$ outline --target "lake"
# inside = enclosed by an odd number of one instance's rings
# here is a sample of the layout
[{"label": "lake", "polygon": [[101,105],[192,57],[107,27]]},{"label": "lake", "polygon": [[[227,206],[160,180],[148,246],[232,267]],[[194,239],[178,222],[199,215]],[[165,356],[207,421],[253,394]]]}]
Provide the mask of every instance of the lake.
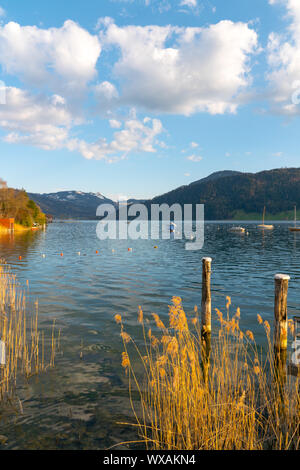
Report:
[{"label": "lake", "polygon": [[[257,343],[264,345],[264,333],[256,318],[257,313],[273,324],[274,274],[279,272],[291,275],[288,300],[289,315],[300,314],[300,234],[290,233],[286,222],[274,223],[274,230],[263,232],[256,228],[257,222],[242,223],[249,233],[237,234],[227,231],[233,223],[213,222],[205,223],[205,245],[200,251],[186,251],[184,240],[99,240],[96,235],[96,221],[51,223],[45,231],[31,232],[0,237],[0,257],[4,257],[26,291],[31,307],[38,299],[40,328],[50,337],[53,319],[61,330],[62,351],[58,354],[55,368],[19,387],[19,401],[15,400],[16,413],[0,410],[0,434],[7,437],[6,449],[103,449],[137,437],[132,428],[118,422],[134,422],[130,408],[126,378],[121,363],[122,346],[119,327],[114,320],[114,314],[122,314],[128,332],[141,342],[141,334],[137,321],[138,306],[142,305],[145,316],[154,312],[167,319],[171,296],[181,296],[187,314],[191,314],[195,305],[201,306],[201,261],[203,256],[212,256],[212,307],[225,311],[226,294],[231,296],[233,314],[237,307],[241,307],[241,326],[254,332]],[[217,321],[214,316],[212,329]]]}]

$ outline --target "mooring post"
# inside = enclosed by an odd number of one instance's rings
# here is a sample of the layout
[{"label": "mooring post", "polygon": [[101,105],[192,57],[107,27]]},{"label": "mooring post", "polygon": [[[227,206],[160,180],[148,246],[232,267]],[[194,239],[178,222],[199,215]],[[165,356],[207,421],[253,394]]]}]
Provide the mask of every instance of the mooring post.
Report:
[{"label": "mooring post", "polygon": [[282,351],[287,350],[287,334],[288,330],[287,305],[288,283],[290,279],[290,276],[283,274],[276,274],[274,280],[275,278],[275,293],[274,316],[275,323],[274,326],[274,347],[275,351]]},{"label": "mooring post", "polygon": [[274,278],[275,282],[275,292],[274,315],[274,348],[276,367],[278,371],[278,376],[285,381],[286,377],[287,344],[288,327],[287,306],[288,285],[290,278],[290,276],[283,274],[276,274]]},{"label": "mooring post", "polygon": [[211,267],[212,259],[207,257],[202,259],[202,292],[201,315],[201,332],[203,347],[203,361],[204,367],[204,371],[206,374],[209,361],[211,346]]}]

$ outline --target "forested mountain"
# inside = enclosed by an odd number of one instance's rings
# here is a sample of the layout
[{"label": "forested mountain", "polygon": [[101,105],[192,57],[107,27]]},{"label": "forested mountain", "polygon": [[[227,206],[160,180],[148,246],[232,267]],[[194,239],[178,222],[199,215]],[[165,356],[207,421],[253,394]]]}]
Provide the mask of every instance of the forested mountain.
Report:
[{"label": "forested mountain", "polygon": [[285,212],[293,210],[294,205],[297,205],[300,210],[300,168],[284,168],[256,173],[237,173],[219,172],[201,180],[179,188],[152,199],[151,203],[161,204],[166,203],[170,205],[175,203],[186,204],[205,204],[205,216],[206,220],[223,220],[236,218],[240,214],[261,214],[265,205],[269,217]]}]

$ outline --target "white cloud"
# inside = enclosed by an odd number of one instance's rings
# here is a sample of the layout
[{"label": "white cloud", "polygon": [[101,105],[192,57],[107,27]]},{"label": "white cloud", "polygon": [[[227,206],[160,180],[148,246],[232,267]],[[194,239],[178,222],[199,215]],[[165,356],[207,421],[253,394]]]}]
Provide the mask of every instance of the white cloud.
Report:
[{"label": "white cloud", "polygon": [[120,104],[128,104],[156,112],[190,115],[196,112],[203,111],[212,114],[234,113],[239,103],[239,93],[251,83],[249,59],[257,48],[257,33],[245,23],[235,23],[231,21],[223,21],[205,28],[165,26],[129,26],[119,27],[112,22],[107,22],[108,26],[99,32],[102,44],[119,47],[121,56],[114,66],[113,75],[121,81]]},{"label": "white cloud", "polygon": [[156,151],[154,145],[156,142],[156,137],[163,131],[163,127],[161,121],[157,119],[151,119],[147,117],[140,121],[137,119],[129,119],[125,121],[123,129],[116,132],[115,131],[113,140],[109,142],[105,139],[101,139],[97,142],[93,143],[88,143],[85,141],[77,139],[70,140],[68,144],[69,150],[78,151],[87,159],[104,159],[111,163],[124,158],[131,152],[148,152],[153,153]]},{"label": "white cloud", "polygon": [[22,26],[14,22],[10,22],[0,28],[0,63],[5,73],[17,76],[29,86],[47,87],[57,93],[71,93],[83,89],[96,75],[96,64],[101,52],[101,47],[97,36],[92,35],[73,21],[67,20],[61,28],[42,29],[35,26]]},{"label": "white cloud", "polygon": [[96,109],[100,114],[104,115],[110,113],[110,109],[118,105],[119,94],[115,86],[111,82],[105,81],[98,84],[93,87],[96,103]]},{"label": "white cloud", "polygon": [[84,123],[79,118],[75,119],[68,110],[64,99],[56,94],[50,97],[32,95],[25,91],[12,87],[6,87],[7,102],[5,106],[0,106],[0,126],[7,134],[3,137],[4,142],[30,145],[47,150],[67,149],[71,151],[76,151],[88,159],[102,159],[112,162],[125,157],[131,152],[143,152],[154,153],[158,144],[156,137],[164,131],[160,120],[146,117],[141,122],[133,113],[123,124],[115,120],[110,121],[111,127],[124,127],[115,133],[110,143],[105,139],[100,139],[94,143],[90,143],[78,138],[73,138],[72,131],[75,126]]},{"label": "white cloud", "polygon": [[300,80],[300,4],[299,0],[269,0],[270,5],[281,4],[286,7],[290,23],[285,34],[272,33],[269,35],[268,50],[268,57],[269,71],[267,75],[271,89],[270,96],[271,94],[272,108],[273,112],[277,112],[289,115],[300,115]]},{"label": "white cloud", "polygon": [[120,121],[114,119],[110,119],[109,122],[111,128],[113,128],[117,129],[121,128],[122,124]]},{"label": "white cloud", "polygon": [[63,98],[56,95],[49,97],[34,96],[25,91],[12,87],[7,87],[6,92],[6,106],[0,106],[0,127],[7,132],[3,140],[9,143],[21,143],[30,144],[48,150],[52,150],[63,147],[64,143],[68,136],[68,131],[72,125],[76,123],[65,106]]},{"label": "white cloud", "polygon": [[105,100],[110,101],[115,98],[118,98],[118,93],[116,87],[111,83],[107,81],[102,82],[102,83],[95,85],[94,90],[96,95],[100,101]]},{"label": "white cloud", "polygon": [[197,0],[181,0],[180,5],[182,6],[186,6],[192,8],[196,8],[197,6]]},{"label": "white cloud", "polygon": [[191,155],[186,157],[188,161],[189,160],[195,162],[200,162],[203,158],[203,157],[195,155],[195,154]]},{"label": "white cloud", "polygon": [[[14,87],[6,87],[6,106],[0,106],[0,127],[5,133],[3,140],[9,143],[30,145],[47,150],[65,149],[78,152],[88,159],[103,159],[110,162],[126,157],[130,152],[153,153],[163,144],[157,138],[164,131],[160,120],[147,117],[141,120],[137,117],[135,109],[131,109],[128,117],[121,122],[110,115],[109,124],[111,128],[117,130],[110,141],[101,137],[95,142],[88,142],[80,137],[78,133],[85,129],[75,129],[79,125],[91,123],[82,118],[83,112],[87,112],[87,116],[91,115],[91,106],[77,107],[73,105],[80,95],[97,75],[96,64],[101,51],[100,38],[92,35],[72,21],[67,20],[61,28],[41,29],[35,26],[24,27],[12,22],[0,27],[0,64],[6,73],[18,77],[33,92]],[[116,86],[108,81],[102,81],[91,88],[96,99],[96,108],[106,108],[120,98]],[[101,24],[106,26],[110,25],[110,20],[106,19]]]},{"label": "white cloud", "polygon": [[[213,114],[234,113],[240,102],[239,94],[251,83],[250,70],[250,59],[257,47],[257,34],[248,24],[225,21],[204,28],[167,26],[131,26],[117,27],[111,18],[103,18],[98,21],[99,35],[95,36],[71,20],[67,20],[62,27],[45,29],[34,26],[22,26],[12,21],[0,27],[0,66],[5,74],[15,77],[25,84],[29,91],[13,87],[7,87],[7,105],[0,107],[0,127],[5,131],[5,142],[32,145],[47,150],[64,149],[79,152],[86,158],[104,159],[110,162],[126,157],[130,152],[155,152],[157,148],[167,148],[167,144],[157,139],[163,131],[161,120],[148,118],[139,119],[133,110],[127,119],[118,120],[113,117],[123,116],[126,106],[137,107],[155,112],[189,115],[198,112],[207,112]],[[91,89],[94,95],[94,110],[108,115],[110,127],[116,130],[111,140],[103,138],[91,143],[78,137],[76,126],[86,123],[80,114],[84,112],[92,116],[91,102],[85,102],[86,106],[75,107],[73,103]],[[120,54],[116,55],[114,49],[111,57],[114,62],[111,77],[100,77],[96,85],[90,84],[98,75],[96,65],[103,48],[117,48]],[[202,157],[190,154],[189,161],[200,161]],[[193,153],[199,144],[192,141],[189,152]],[[113,108],[122,107],[122,113],[112,113]],[[190,6],[197,1],[189,0]]]}]

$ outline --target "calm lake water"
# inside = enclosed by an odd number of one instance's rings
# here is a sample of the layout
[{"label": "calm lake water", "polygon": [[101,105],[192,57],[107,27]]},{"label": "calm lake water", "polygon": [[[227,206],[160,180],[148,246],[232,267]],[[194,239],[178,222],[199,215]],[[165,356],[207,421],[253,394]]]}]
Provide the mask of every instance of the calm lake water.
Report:
[{"label": "calm lake water", "polygon": [[[96,222],[84,222],[59,222],[49,225],[46,231],[27,233],[20,235],[0,237],[0,257],[5,258],[17,275],[19,283],[28,291],[27,296],[32,306],[38,299],[40,327],[49,337],[53,318],[61,332],[62,353],[57,354],[56,368],[20,387],[18,395],[24,412],[20,413],[20,403],[15,401],[16,413],[0,410],[0,434],[7,437],[6,449],[104,449],[118,443],[137,438],[132,428],[117,423],[132,421],[126,378],[120,364],[122,348],[119,326],[114,322],[114,315],[118,313],[124,317],[127,331],[141,342],[141,334],[136,322],[138,305],[143,307],[145,315],[155,312],[167,319],[170,300],[173,295],[181,296],[187,314],[191,313],[195,305],[201,305],[201,260],[204,255],[212,257],[212,306],[225,311],[225,296],[231,295],[233,313],[238,305],[241,309],[241,324],[243,328],[252,328],[258,343],[263,345],[264,334],[256,319],[257,312],[273,324],[274,273],[288,273],[291,277],[288,300],[289,315],[300,313],[300,233],[290,233],[286,223],[276,223],[273,231],[261,232],[256,227],[257,223],[243,223],[250,234],[241,235],[228,232],[231,223],[212,222],[205,225],[205,244],[201,251],[185,251],[185,240],[99,241],[96,235]],[[134,250],[128,253],[128,247]]]}]

